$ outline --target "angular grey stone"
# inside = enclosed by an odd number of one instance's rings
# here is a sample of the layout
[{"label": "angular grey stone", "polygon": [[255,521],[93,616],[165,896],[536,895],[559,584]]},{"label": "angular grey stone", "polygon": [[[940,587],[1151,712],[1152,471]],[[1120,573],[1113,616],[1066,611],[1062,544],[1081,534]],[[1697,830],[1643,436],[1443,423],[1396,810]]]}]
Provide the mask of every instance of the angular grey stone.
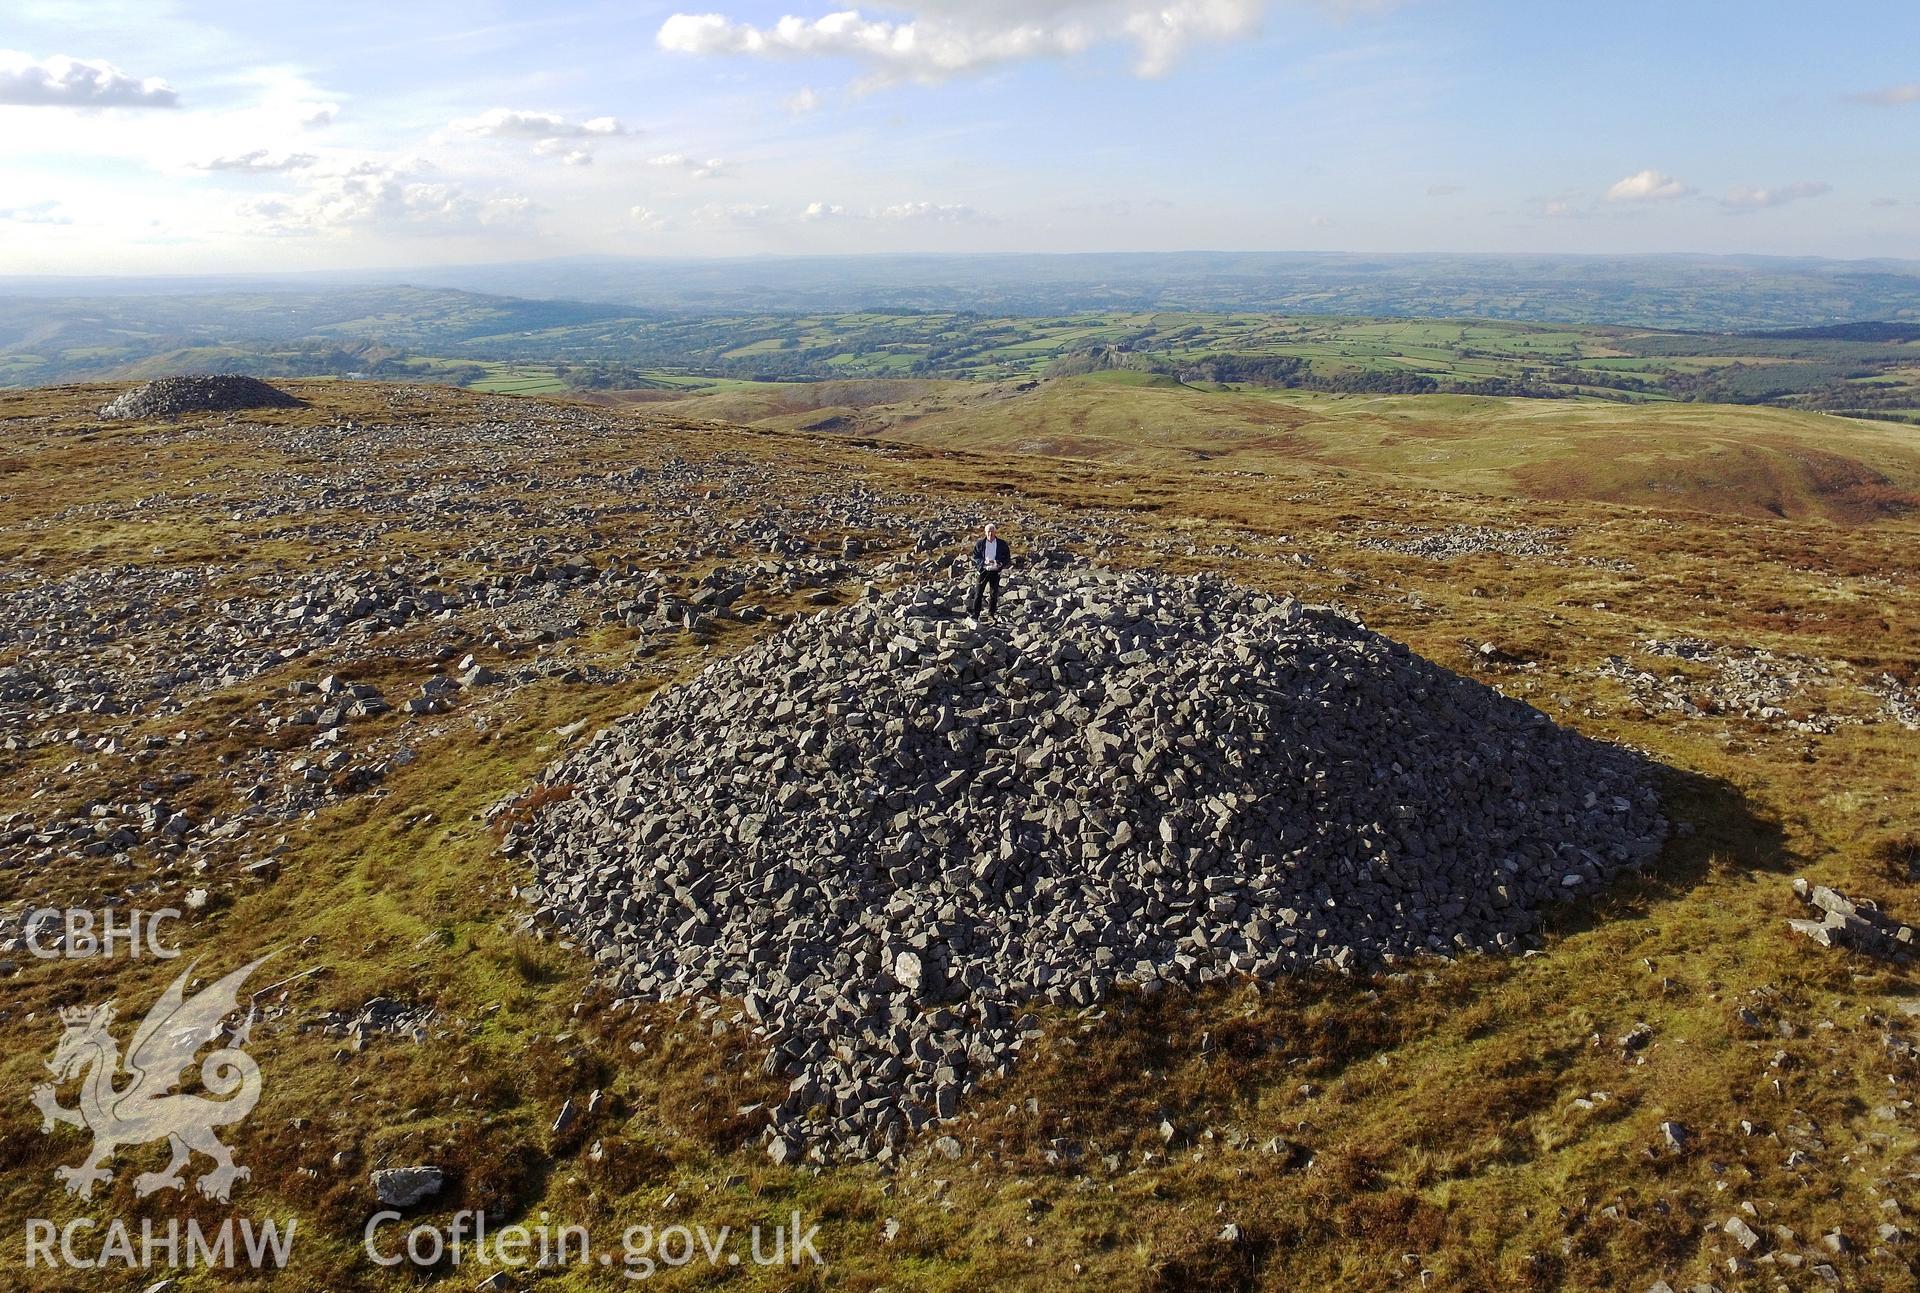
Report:
[{"label": "angular grey stone", "polygon": [[376,1197],[381,1204],[395,1208],[406,1208],[439,1194],[445,1184],[445,1174],[441,1167],[434,1165],[417,1165],[405,1167],[379,1169],[372,1172],[370,1178]]}]

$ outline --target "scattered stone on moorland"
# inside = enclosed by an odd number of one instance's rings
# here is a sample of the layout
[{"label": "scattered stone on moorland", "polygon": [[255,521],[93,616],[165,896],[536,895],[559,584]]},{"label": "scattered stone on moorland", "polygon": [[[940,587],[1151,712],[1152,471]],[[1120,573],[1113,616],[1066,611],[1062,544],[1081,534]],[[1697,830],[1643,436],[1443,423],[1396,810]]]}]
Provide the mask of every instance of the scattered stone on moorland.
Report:
[{"label": "scattered stone on moorland", "polygon": [[1910,961],[1917,947],[1914,929],[1882,912],[1873,900],[1849,898],[1826,886],[1814,885],[1802,877],[1793,881],[1794,892],[1815,914],[1815,919],[1789,919],[1789,928],[1823,946],[1848,948],[1876,957],[1903,963]]},{"label": "scattered stone on moorland", "polygon": [[1507,529],[1484,525],[1456,525],[1446,530],[1417,529],[1400,538],[1369,537],[1356,540],[1355,547],[1424,557],[1434,560],[1450,560],[1459,557],[1491,553],[1520,557],[1557,557],[1566,553],[1565,530],[1546,527],[1522,527]]},{"label": "scattered stone on moorland", "polygon": [[121,394],[100,409],[100,416],[111,419],[170,418],[194,413],[306,407],[305,402],[256,378],[234,375],[164,377]]},{"label": "scattered stone on moorland", "polygon": [[374,1170],[370,1175],[370,1181],[378,1201],[382,1205],[395,1208],[407,1208],[440,1194],[445,1182],[445,1171],[437,1165],[415,1165]]},{"label": "scattered stone on moorland", "polygon": [[1030,572],[1000,619],[974,625],[940,589],[913,585],[800,621],[673,689],[556,762],[546,780],[573,788],[507,844],[531,855],[537,915],[586,947],[620,997],[661,1000],[700,995],[738,999],[770,1045],[766,1068],[790,1082],[763,1132],[773,1160],[895,1157],[915,1130],[954,1118],[980,1081],[1006,1072],[1039,1026],[1030,1003],[1089,1006],[1123,984],[1141,991],[1303,970],[1355,971],[1420,957],[1521,949],[1554,901],[1585,894],[1656,857],[1666,830],[1645,759],[1557,727],[1536,710],[1435,664],[1335,613],[1203,577]]}]

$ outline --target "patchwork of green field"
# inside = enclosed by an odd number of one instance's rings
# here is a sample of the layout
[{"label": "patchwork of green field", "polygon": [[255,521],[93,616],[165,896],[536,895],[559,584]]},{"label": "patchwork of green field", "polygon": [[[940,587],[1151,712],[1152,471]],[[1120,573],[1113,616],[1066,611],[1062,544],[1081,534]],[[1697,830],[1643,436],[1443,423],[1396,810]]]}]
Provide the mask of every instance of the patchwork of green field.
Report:
[{"label": "patchwork of green field", "polygon": [[1382,393],[1465,393],[1643,402],[1674,400],[1783,404],[1904,419],[1920,414],[1920,386],[1874,379],[1920,366],[1920,339],[1860,339],[1844,335],[1787,338],[1670,333],[1619,327],[1541,325],[1507,321],[1398,319],[1161,311],[1076,313],[1011,319],[947,312],[763,315],[589,322],[522,335],[470,336],[456,350],[533,363],[558,355],[575,387],[607,390],[645,384],[664,373],[781,381],[856,378],[926,378],[989,381],[1074,375],[1102,369],[1137,369],[1208,388],[1279,387]]},{"label": "patchwork of green field", "polygon": [[29,301],[0,299],[0,385],[228,370],[266,377],[343,376],[429,381],[517,393],[654,390],[704,382],[935,379],[990,383],[1133,370],[1203,389],[1291,388],[1337,393],[1486,395],[1644,403],[1670,401],[1776,405],[1900,421],[1920,421],[1920,324],[1853,324],[1765,333],[1686,333],[1631,327],[1472,319],[1395,318],[1196,310],[1082,310],[1022,316],[918,309],[677,315],[563,301],[530,301],[417,289],[377,291]]},{"label": "patchwork of green field", "polygon": [[511,394],[534,394],[563,392],[568,389],[567,383],[548,366],[515,364],[492,362],[480,365],[488,371],[485,377],[464,384],[478,390]]}]

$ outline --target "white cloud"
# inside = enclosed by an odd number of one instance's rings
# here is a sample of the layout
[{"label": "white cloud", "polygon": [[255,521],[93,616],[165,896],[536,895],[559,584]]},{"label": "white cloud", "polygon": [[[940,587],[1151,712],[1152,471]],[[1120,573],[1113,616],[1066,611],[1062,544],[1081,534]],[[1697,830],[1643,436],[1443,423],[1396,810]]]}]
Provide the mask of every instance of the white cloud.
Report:
[{"label": "white cloud", "polygon": [[487,196],[474,193],[461,184],[440,179],[424,161],[396,164],[365,162],[337,170],[311,173],[303,190],[243,204],[241,213],[259,233],[304,234],[360,229],[429,233],[463,232],[524,222],[534,212],[533,202],[520,195]]},{"label": "white cloud", "polygon": [[1830,185],[1820,181],[1799,181],[1782,186],[1770,188],[1743,186],[1731,189],[1721,203],[1730,210],[1747,211],[1776,207],[1797,200],[1820,196],[1830,191]]},{"label": "white cloud", "polygon": [[35,106],[61,106],[91,108],[120,107],[177,108],[177,92],[161,78],[130,76],[106,61],[76,59],[60,54],[39,61],[20,51],[0,49],[0,104]]},{"label": "white cloud", "polygon": [[1268,0],[907,0],[912,16],[903,22],[871,17],[854,8],[810,20],[789,15],[764,28],[715,13],[675,13],[663,22],[655,39],[663,50],[698,55],[738,55],[791,58],[846,57],[867,65],[878,82],[937,81],[1012,61],[1076,56],[1101,45],[1120,43],[1133,47],[1135,73],[1149,77],[1164,75],[1194,44],[1227,42],[1253,33]]},{"label": "white cloud", "polygon": [[1137,49],[1137,74],[1152,77],[1166,75],[1190,45],[1201,43],[1223,43],[1252,33],[1265,6],[1263,0],[1178,0],[1154,6],[1132,6],[1122,25]]},{"label": "white cloud", "polygon": [[803,87],[787,101],[787,108],[793,114],[800,115],[812,112],[818,109],[822,103],[821,97],[812,87]]},{"label": "white cloud", "polygon": [[1852,101],[1877,106],[1897,106],[1920,103],[1920,81],[1846,96]]},{"label": "white cloud", "polygon": [[572,121],[552,111],[517,111],[512,108],[490,108],[476,117],[464,117],[446,124],[450,132],[480,138],[527,138],[534,141],[534,153],[541,158],[559,158],[566,165],[593,165],[593,156],[586,146],[588,142],[637,134],[620,124],[618,117],[589,117],[583,121]]},{"label": "white cloud", "polygon": [[886,206],[875,213],[878,219],[900,222],[964,223],[980,219],[980,213],[972,207],[964,204],[943,204],[924,201],[912,201]]},{"label": "white cloud", "polygon": [[459,133],[483,137],[505,138],[516,137],[542,141],[561,139],[583,139],[615,137],[631,133],[618,119],[608,116],[572,121],[553,113],[494,108],[472,117],[458,119],[450,123],[449,129]]},{"label": "white cloud", "polygon": [[624,137],[636,134],[611,115],[574,121],[555,113],[494,108],[472,117],[461,118],[449,123],[448,130],[455,134],[479,138],[532,140],[536,155],[556,157],[568,166],[592,165],[593,155],[585,145],[590,142]]},{"label": "white cloud", "polygon": [[711,204],[697,209],[692,213],[695,223],[703,225],[744,224],[759,224],[772,222],[780,216],[775,207],[765,204],[735,204],[725,205]]},{"label": "white cloud", "polygon": [[579,166],[591,165],[595,159],[593,153],[584,147],[577,146],[575,141],[561,138],[541,139],[534,147],[534,153],[539,156],[548,156],[557,157],[564,165]]},{"label": "white cloud", "polygon": [[[247,131],[255,137],[240,147],[256,147],[261,140],[290,138],[334,124],[342,109],[331,93],[307,79],[298,68],[274,65],[252,69],[241,77],[241,84],[250,91],[251,103],[219,112],[182,114],[186,120],[169,119],[166,124],[170,130],[189,131],[194,123],[223,125],[222,133],[244,138]],[[238,151],[230,141],[227,151]]]},{"label": "white cloud", "polygon": [[237,154],[221,156],[194,164],[197,169],[213,172],[274,173],[304,169],[313,165],[318,160],[315,155],[307,153],[294,153],[276,154],[264,147]]},{"label": "white cloud", "polygon": [[49,200],[18,207],[0,208],[0,221],[23,224],[50,225],[68,225],[73,222],[56,201]]},{"label": "white cloud", "polygon": [[648,207],[637,205],[630,208],[629,217],[641,227],[650,230],[662,230],[670,227],[670,221],[658,212]]},{"label": "white cloud", "polygon": [[785,207],[767,204],[710,204],[695,211],[693,217],[696,223],[705,225],[752,224],[766,225],[852,221],[906,225],[924,223],[980,223],[988,218],[966,204],[911,201],[861,209],[827,201],[812,201],[801,207]]},{"label": "white cloud", "polygon": [[1606,198],[1613,202],[1632,201],[1667,200],[1689,196],[1696,190],[1659,170],[1649,168],[1620,179],[1607,189]]},{"label": "white cloud", "polygon": [[1555,219],[1576,219],[1582,217],[1585,213],[1573,200],[1566,198],[1547,199],[1540,207],[1540,214],[1545,217]]},{"label": "white cloud", "polygon": [[701,180],[727,177],[726,162],[720,158],[696,159],[680,153],[666,153],[649,158],[647,164],[656,168],[682,170],[692,178]]}]

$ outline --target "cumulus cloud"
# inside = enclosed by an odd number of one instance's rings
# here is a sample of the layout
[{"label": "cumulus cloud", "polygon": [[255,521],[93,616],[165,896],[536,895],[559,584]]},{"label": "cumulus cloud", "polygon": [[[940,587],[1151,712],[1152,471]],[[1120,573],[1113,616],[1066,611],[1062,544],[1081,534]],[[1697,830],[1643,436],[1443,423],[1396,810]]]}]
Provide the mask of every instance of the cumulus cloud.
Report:
[{"label": "cumulus cloud", "polygon": [[1627,176],[1614,183],[1606,192],[1607,200],[1616,202],[1669,200],[1688,196],[1696,190],[1677,179],[1658,170],[1649,168]]},{"label": "cumulus cloud", "polygon": [[557,158],[564,164],[574,166],[591,165],[595,159],[593,153],[575,140],[564,138],[547,138],[537,141],[533,150],[536,155]]},{"label": "cumulus cloud", "polygon": [[299,124],[306,128],[318,128],[331,125],[336,119],[340,110],[338,103],[328,102],[300,104]]},{"label": "cumulus cloud", "polygon": [[451,132],[472,137],[532,141],[536,155],[556,157],[566,165],[580,166],[593,164],[593,154],[586,145],[592,142],[629,136],[636,133],[610,115],[574,121],[555,113],[495,108],[474,116],[455,120],[447,127]]},{"label": "cumulus cloud", "polygon": [[0,105],[53,106],[92,108],[121,107],[171,108],[179,105],[177,92],[161,78],[131,76],[104,60],[84,60],[58,54],[40,61],[21,51],[0,50]]},{"label": "cumulus cloud", "polygon": [[1188,49],[1198,44],[1226,42],[1253,33],[1268,0],[961,0],[912,0],[902,5],[913,15],[902,22],[872,17],[855,8],[810,20],[790,15],[764,27],[716,13],[675,13],[663,22],[655,39],[663,50],[698,55],[737,55],[787,58],[846,57],[869,66],[876,82],[937,81],[1015,61],[1071,57],[1106,44],[1130,45],[1136,74],[1148,77],[1165,75]]},{"label": "cumulus cloud", "polygon": [[616,117],[604,116],[574,122],[554,113],[494,108],[475,116],[455,120],[448,127],[455,132],[483,137],[525,138],[537,141],[615,137],[630,133]]},{"label": "cumulus cloud", "polygon": [[307,153],[294,153],[276,154],[264,147],[237,154],[217,157],[194,164],[196,169],[212,172],[265,173],[277,173],[304,169],[315,164],[318,160],[315,155]]},{"label": "cumulus cloud", "polygon": [[311,173],[303,190],[243,204],[240,212],[260,233],[305,234],[362,229],[427,233],[469,232],[489,227],[522,223],[534,212],[533,202],[519,195],[488,196],[474,193],[461,184],[440,179],[427,164],[365,162],[337,170]]},{"label": "cumulus cloud", "polygon": [[779,211],[770,204],[711,204],[697,209],[692,213],[695,223],[703,225],[742,224],[759,224],[772,222],[779,218]]},{"label": "cumulus cloud", "polygon": [[878,219],[899,222],[962,223],[980,220],[980,213],[973,207],[963,204],[946,204],[923,201],[909,201],[884,207],[875,213]]},{"label": "cumulus cloud", "polygon": [[1850,101],[1876,106],[1897,106],[1920,103],[1920,81],[1848,95]]},{"label": "cumulus cloud", "polygon": [[648,158],[648,165],[658,168],[683,171],[691,178],[701,180],[727,177],[726,163],[721,158],[696,159],[680,153],[665,153]]},{"label": "cumulus cloud", "polygon": [[1722,200],[1722,205],[1731,210],[1748,211],[1771,208],[1802,199],[1820,196],[1830,191],[1830,184],[1818,181],[1800,181],[1777,187],[1763,187],[1743,186],[1732,189]]},{"label": "cumulus cloud", "polygon": [[660,230],[670,227],[670,221],[658,212],[646,206],[637,205],[630,208],[628,217],[645,230]]},{"label": "cumulus cloud", "polygon": [[22,224],[47,225],[68,225],[73,222],[56,201],[48,200],[23,206],[0,209],[0,221]]},{"label": "cumulus cloud", "polygon": [[815,111],[822,105],[821,97],[812,87],[803,87],[787,100],[787,109],[797,116]]},{"label": "cumulus cloud", "polygon": [[742,224],[772,225],[801,223],[806,224],[845,221],[899,224],[934,223],[971,223],[987,219],[979,211],[965,204],[910,201],[856,210],[840,203],[813,201],[799,208],[759,204],[709,204],[692,213],[695,223],[707,225]]}]

